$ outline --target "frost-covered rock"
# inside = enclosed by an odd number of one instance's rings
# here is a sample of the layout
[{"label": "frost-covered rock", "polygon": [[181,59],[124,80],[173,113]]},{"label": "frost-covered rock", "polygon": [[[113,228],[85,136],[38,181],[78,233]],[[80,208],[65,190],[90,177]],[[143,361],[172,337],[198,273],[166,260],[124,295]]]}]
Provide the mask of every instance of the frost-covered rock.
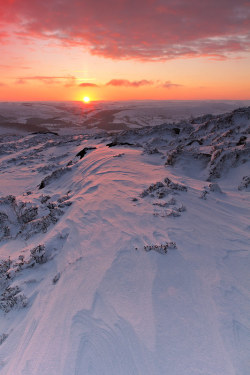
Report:
[{"label": "frost-covered rock", "polygon": [[8,238],[14,238],[19,235],[27,224],[36,219],[38,215],[38,206],[28,202],[17,201],[16,197],[9,195],[10,196],[0,198],[0,240]]},{"label": "frost-covered rock", "polygon": [[50,200],[51,197],[48,195],[41,195],[40,200],[42,204],[44,204],[49,200]]},{"label": "frost-covered rock", "polygon": [[222,191],[218,183],[210,183],[209,185],[209,189],[211,192],[222,193]]},{"label": "frost-covered rock", "polygon": [[0,260],[0,277],[1,277],[10,269],[12,262],[10,258],[6,259],[8,260]]},{"label": "frost-covered rock", "polygon": [[155,148],[145,147],[143,151],[143,154],[147,154],[150,155],[154,154],[158,154],[161,152],[157,149],[159,148],[153,147]]},{"label": "frost-covered rock", "polygon": [[201,192],[200,197],[201,199],[206,200],[207,200],[207,195],[209,192],[205,189]]},{"label": "frost-covered rock", "polygon": [[164,181],[166,183],[167,187],[173,190],[186,191],[187,191],[187,186],[185,186],[185,185],[172,182],[169,178],[165,178]]},{"label": "frost-covered rock", "polygon": [[9,225],[8,215],[6,213],[2,212],[0,212],[0,240],[9,238],[10,236],[10,229],[8,223]]},{"label": "frost-covered rock", "polygon": [[8,285],[8,281],[9,277],[8,274],[11,268],[12,264],[12,262],[10,258],[9,258],[5,260],[0,260],[0,290]]},{"label": "frost-covered rock", "polygon": [[176,163],[178,157],[181,153],[181,147],[178,147],[168,152],[167,157],[165,164],[167,167],[167,165],[172,166]]},{"label": "frost-covered rock", "polygon": [[[181,216],[182,212],[186,211],[186,207],[182,203],[178,202],[175,198],[170,195],[178,193],[175,191],[187,191],[187,187],[183,184],[173,183],[169,178],[165,178],[164,183],[160,182],[155,182],[157,183],[152,184],[140,194],[140,198],[148,197],[153,200],[152,204],[155,208],[153,214],[155,216],[166,217],[171,216],[176,217]],[[166,200],[167,196],[169,198]]]},{"label": "frost-covered rock", "polygon": [[46,233],[51,224],[52,225],[56,224],[61,216],[64,214],[64,208],[66,208],[72,204],[68,195],[60,197],[57,202],[50,202],[50,196],[41,196],[40,199],[41,204],[37,205],[31,202],[24,202],[11,195],[8,196],[0,198],[0,240],[14,239],[18,237],[23,237],[27,239],[38,233]]},{"label": "frost-covered rock", "polygon": [[60,272],[58,272],[54,277],[52,281],[54,285],[55,284],[59,281],[59,280],[61,276]]},{"label": "frost-covered rock", "polygon": [[13,286],[15,287],[7,287],[4,291],[0,296],[0,309],[6,313],[10,311],[15,308],[22,308],[27,306],[28,302],[27,298],[22,292],[21,294],[21,289],[17,286]]},{"label": "frost-covered rock", "polygon": [[146,245],[144,246],[144,250],[147,252],[151,251],[155,251],[162,254],[166,254],[169,248],[170,249],[177,249],[176,243],[174,242],[166,242],[166,243],[158,245]]},{"label": "frost-covered rock", "polygon": [[222,191],[218,183],[211,183],[207,186],[204,186],[204,190],[201,192],[200,197],[201,199],[206,200],[207,200],[207,198],[211,191],[212,192],[222,194]]},{"label": "frost-covered rock", "polygon": [[249,191],[250,189],[250,176],[244,176],[242,179],[242,180],[239,186],[238,185],[238,190],[245,190]]},{"label": "frost-covered rock", "polygon": [[164,197],[168,192],[166,188],[162,182],[157,182],[153,184],[152,184],[139,195],[143,198],[149,195],[153,197],[154,196],[155,196],[160,199]]},{"label": "frost-covered rock", "polygon": [[26,207],[26,204],[24,203],[22,208],[20,208],[19,220],[23,223],[26,224],[34,220],[35,220],[38,215],[38,207],[36,206]]},{"label": "frost-covered rock", "polygon": [[47,261],[47,259],[45,247],[44,245],[38,245],[30,251],[31,255],[31,259],[33,259],[36,263],[40,264],[48,262]]},{"label": "frost-covered rock", "polygon": [[179,205],[179,206],[175,204],[173,205],[169,205],[159,206],[162,208],[159,210],[155,210],[154,215],[154,216],[167,217],[177,217],[181,216],[181,213],[185,211],[186,211],[186,207],[182,204]]},{"label": "frost-covered rock", "polygon": [[8,334],[3,333],[3,334],[0,335],[0,345],[2,345],[4,341],[8,338]]},{"label": "frost-covered rock", "polygon": [[246,161],[250,160],[250,147],[239,149],[231,147],[224,147],[224,148],[216,151],[212,156],[211,163],[209,169],[209,175],[208,180],[218,179],[225,173],[233,167],[234,168],[240,165],[245,163]]},{"label": "frost-covered rock", "polygon": [[158,206],[164,208],[168,207],[172,205],[175,205],[176,203],[176,199],[172,197],[171,199],[165,202],[157,202],[153,203],[154,206]]}]

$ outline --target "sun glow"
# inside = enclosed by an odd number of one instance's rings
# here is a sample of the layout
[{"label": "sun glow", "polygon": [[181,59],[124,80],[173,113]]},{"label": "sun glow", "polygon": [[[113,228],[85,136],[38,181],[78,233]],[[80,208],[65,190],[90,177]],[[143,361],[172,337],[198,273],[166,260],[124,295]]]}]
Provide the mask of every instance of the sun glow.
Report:
[{"label": "sun glow", "polygon": [[90,102],[90,98],[86,96],[84,97],[82,98],[84,99],[82,99],[84,103],[89,103]]}]

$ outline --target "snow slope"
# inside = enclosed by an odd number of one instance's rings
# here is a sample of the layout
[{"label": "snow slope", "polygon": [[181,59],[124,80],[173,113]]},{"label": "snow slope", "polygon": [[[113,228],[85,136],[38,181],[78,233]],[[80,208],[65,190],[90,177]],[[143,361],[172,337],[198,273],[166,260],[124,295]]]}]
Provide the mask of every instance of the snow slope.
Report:
[{"label": "snow slope", "polygon": [[82,374],[97,375],[248,375],[250,370],[250,285],[249,268],[250,262],[249,147],[250,107],[224,115],[206,116],[177,124],[168,124],[96,137],[88,135],[29,134],[4,137],[1,144],[0,227],[1,250],[0,273],[0,367],[2,375],[78,375]]}]

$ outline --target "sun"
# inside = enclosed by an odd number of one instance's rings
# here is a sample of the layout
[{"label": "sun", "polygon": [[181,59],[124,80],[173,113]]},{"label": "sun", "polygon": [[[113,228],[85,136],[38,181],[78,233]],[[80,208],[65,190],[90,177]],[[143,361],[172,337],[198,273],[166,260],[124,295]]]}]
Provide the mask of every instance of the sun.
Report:
[{"label": "sun", "polygon": [[82,99],[84,103],[89,103],[90,102],[90,98],[86,96],[84,97],[82,98],[84,99]]}]

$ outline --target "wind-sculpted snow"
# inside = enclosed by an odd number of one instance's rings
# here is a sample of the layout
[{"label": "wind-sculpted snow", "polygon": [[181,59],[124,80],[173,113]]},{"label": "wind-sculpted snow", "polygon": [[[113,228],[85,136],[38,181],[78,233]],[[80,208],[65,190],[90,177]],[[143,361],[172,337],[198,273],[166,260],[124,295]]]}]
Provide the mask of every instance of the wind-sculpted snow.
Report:
[{"label": "wind-sculpted snow", "polygon": [[[249,370],[250,306],[250,279],[249,170],[250,166],[249,143],[250,108],[243,108],[224,115],[207,115],[172,124],[165,123],[152,127],[138,128],[146,117],[137,122],[137,128],[113,133],[109,132],[96,135],[73,133],[68,135],[45,133],[6,136],[0,143],[0,347],[0,375],[83,375],[160,375],[164,374],[179,375],[247,375]],[[116,118],[123,118],[129,110],[124,108],[124,114],[120,116],[115,105],[109,108]],[[95,118],[105,124],[107,117],[101,119],[101,105]],[[53,118],[46,104],[44,118]],[[89,115],[88,127],[92,126]],[[62,110],[58,103],[58,114]],[[69,117],[73,110],[69,108]]]},{"label": "wind-sculpted snow", "polygon": [[39,186],[39,189],[42,189],[49,184],[55,180],[59,178],[65,174],[66,173],[71,171],[71,168],[67,167],[63,167],[58,169],[57,169],[54,171],[49,175],[44,178],[41,182]]}]

